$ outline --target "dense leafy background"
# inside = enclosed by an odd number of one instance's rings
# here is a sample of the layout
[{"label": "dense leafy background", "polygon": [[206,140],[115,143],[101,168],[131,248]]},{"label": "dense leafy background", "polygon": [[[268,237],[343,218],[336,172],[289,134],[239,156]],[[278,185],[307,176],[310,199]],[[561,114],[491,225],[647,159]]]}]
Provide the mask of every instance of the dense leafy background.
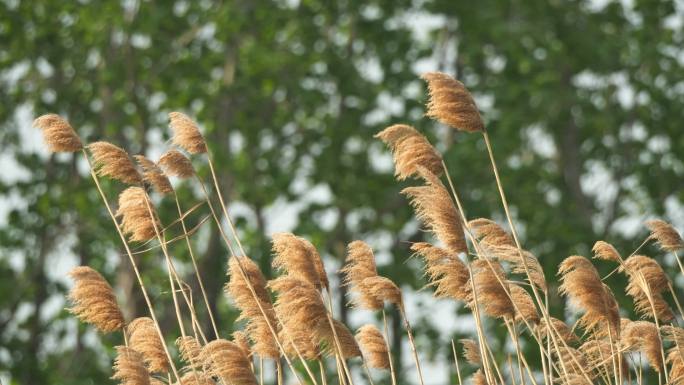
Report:
[{"label": "dense leafy background", "polygon": [[[470,217],[485,216],[502,221],[502,212],[480,135],[458,134],[423,118],[424,86],[418,79],[419,72],[440,69],[458,76],[476,95],[492,137],[506,187],[527,247],[537,253],[551,278],[560,260],[569,254],[587,254],[595,239],[606,239],[628,254],[646,235],[640,224],[644,218],[657,215],[684,225],[683,205],[684,96],[683,7],[681,2],[642,0],[620,2],[580,1],[414,0],[330,1],[38,1],[0,0],[0,165],[0,377],[11,383],[107,383],[116,336],[98,337],[64,311],[65,271],[77,264],[89,264],[106,274],[119,290],[128,316],[145,312],[108,218],[78,156],[48,155],[30,120],[50,111],[66,115],[87,142],[105,138],[133,152],[157,157],[167,144],[166,113],[179,109],[196,117],[207,136],[249,254],[270,274],[269,233],[289,229],[312,240],[324,254],[331,274],[338,268],[348,241],[364,238],[377,249],[381,272],[400,283],[411,299],[411,315],[422,356],[432,361],[430,383],[446,383],[450,372],[449,338],[468,333],[468,323],[456,319],[456,305],[429,300],[429,293],[412,295],[424,285],[418,261],[408,261],[408,242],[425,237],[398,191],[406,184],[394,182],[389,154],[371,135],[397,121],[416,125],[443,151]],[[224,333],[232,331],[235,314],[221,293],[227,256],[215,229],[206,225],[194,239],[201,254],[201,267]],[[160,256],[152,252],[140,258],[160,306],[169,311]],[[338,311],[353,327],[370,316],[343,310],[344,298],[339,297]],[[197,190],[185,185],[179,188],[187,207],[196,201]],[[112,182],[105,187],[112,201],[123,187]],[[161,214],[172,221],[173,207],[161,201]],[[553,297],[554,311],[562,315],[562,303]],[[173,251],[186,262],[182,246]],[[196,165],[207,173],[201,158]],[[400,379],[413,383],[413,374]]]}]

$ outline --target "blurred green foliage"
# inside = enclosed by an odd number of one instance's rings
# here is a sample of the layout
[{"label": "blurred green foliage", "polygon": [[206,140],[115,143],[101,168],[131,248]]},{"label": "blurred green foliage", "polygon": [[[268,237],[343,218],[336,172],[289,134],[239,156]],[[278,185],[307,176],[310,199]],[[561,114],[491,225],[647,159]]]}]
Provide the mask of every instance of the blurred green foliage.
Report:
[{"label": "blurred green foliage", "polygon": [[[116,336],[98,337],[64,311],[65,273],[71,265],[87,264],[103,272],[118,288],[129,316],[145,312],[114,232],[81,160],[69,155],[47,155],[30,120],[52,111],[66,116],[85,141],[108,140],[132,152],[158,156],[168,135],[166,113],[182,109],[200,122],[216,160],[228,200],[238,203],[234,212],[247,250],[270,276],[269,232],[284,226],[315,242],[332,270],[343,261],[346,243],[362,238],[379,250],[381,272],[401,284],[408,293],[425,285],[417,261],[409,261],[408,241],[424,239],[399,189],[412,182],[395,183],[386,150],[372,135],[391,123],[413,123],[442,150],[470,218],[486,216],[503,222],[503,213],[480,135],[458,134],[423,118],[424,88],[417,75],[422,71],[439,69],[456,75],[473,91],[482,109],[525,246],[537,254],[551,278],[563,257],[573,254],[589,255],[592,242],[603,238],[628,255],[646,236],[639,224],[646,216],[659,216],[682,223],[684,130],[683,10],[670,1],[636,0],[627,3],[592,1],[517,1],[483,0],[476,3],[449,0],[295,1],[77,1],[0,1],[0,161],[5,175],[0,177],[0,374],[22,384],[57,383],[88,384],[109,382],[112,346],[122,341]],[[235,314],[221,293],[227,256],[215,228],[205,225],[194,239],[201,254],[201,269],[225,334],[232,330]],[[426,306],[411,315],[422,355],[446,367],[450,361],[449,330],[455,330],[454,318],[434,320]],[[159,254],[151,251],[139,257],[163,313],[171,311]],[[191,185],[178,188],[187,209],[200,197]],[[173,221],[173,202],[160,202],[164,221]],[[113,203],[123,186],[108,182],[105,189]],[[174,255],[186,261],[183,245],[176,246]],[[562,315],[561,301],[553,296],[554,311]],[[345,319],[349,317],[340,296],[338,310]],[[196,163],[204,176],[207,171],[201,161]]]}]

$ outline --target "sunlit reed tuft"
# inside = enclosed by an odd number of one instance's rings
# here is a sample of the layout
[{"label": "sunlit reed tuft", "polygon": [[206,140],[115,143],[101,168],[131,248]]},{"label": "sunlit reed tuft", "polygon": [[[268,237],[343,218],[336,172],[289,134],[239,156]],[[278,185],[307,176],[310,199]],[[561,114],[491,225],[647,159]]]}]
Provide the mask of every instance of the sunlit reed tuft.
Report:
[{"label": "sunlit reed tuft", "polygon": [[68,297],[73,306],[68,310],[76,315],[81,321],[92,324],[100,331],[106,333],[120,330],[124,326],[125,322],[112,288],[106,280],[98,272],[91,268],[86,266],[80,266],[73,269],[69,272],[69,276],[74,280],[74,286],[70,291]]},{"label": "sunlit reed tuft", "polygon": [[121,227],[124,233],[128,235],[130,240],[136,242],[140,242],[147,241],[155,237],[156,233],[155,228],[155,222],[158,222],[155,212],[147,195],[143,188],[137,187],[129,187],[122,192],[119,196],[119,205],[116,216],[121,218]]},{"label": "sunlit reed tuft", "polygon": [[50,152],[75,152],[80,151],[83,147],[81,140],[67,120],[56,114],[47,114],[41,116],[34,120],[33,126],[40,128],[43,134],[44,140],[47,145]]},{"label": "sunlit reed tuft", "polygon": [[380,139],[391,149],[394,158],[395,170],[395,174],[398,180],[403,180],[417,173],[417,167],[420,166],[439,176],[443,173],[442,157],[425,137],[414,128],[410,126],[401,124],[397,124],[386,128],[374,136]]},{"label": "sunlit reed tuft", "polygon": [[434,246],[428,243],[420,242],[412,245],[410,249],[422,256],[426,262],[426,274],[429,281],[429,285],[435,288],[434,295],[438,298],[451,298],[462,301],[467,301],[470,290],[468,283],[469,277],[468,268],[457,256],[445,249]]},{"label": "sunlit reed tuft", "polygon": [[160,158],[158,162],[159,167],[163,169],[167,175],[184,179],[192,177],[195,173],[192,163],[184,154],[177,150],[171,149],[164,153]]},{"label": "sunlit reed tuft", "polygon": [[160,194],[167,194],[173,192],[173,188],[168,178],[159,166],[142,155],[133,156],[143,171],[142,176],[143,180],[151,186]]},{"label": "sunlit reed tuft", "polygon": [[173,143],[191,154],[206,153],[207,149],[206,143],[196,123],[188,116],[180,112],[169,112],[170,127],[173,133],[172,140]]},{"label": "sunlit reed tuft", "polygon": [[684,242],[678,231],[670,224],[664,221],[657,219],[646,221],[646,225],[651,232],[650,237],[655,240],[656,240],[662,249],[671,252],[678,251],[684,247]]},{"label": "sunlit reed tuft", "polygon": [[373,325],[369,324],[366,324],[359,328],[356,334],[356,339],[359,344],[370,367],[380,369],[390,369],[389,352],[388,345],[379,329]]},{"label": "sunlit reed tuft", "polygon": [[127,331],[129,335],[129,343],[130,347],[141,353],[147,365],[150,372],[157,373],[164,373],[168,372],[169,364],[164,347],[164,342],[160,340],[159,335],[155,327],[154,322],[151,318],[145,317],[141,317],[133,320],[127,327]]},{"label": "sunlit reed tuft", "polygon": [[141,354],[135,350],[125,346],[118,346],[115,348],[117,353],[113,368],[113,375],[111,378],[118,381],[122,385],[150,385],[150,375],[146,367]]},{"label": "sunlit reed tuft", "polygon": [[420,76],[426,81],[428,86],[429,98],[426,115],[458,130],[471,132],[484,131],[484,126],[480,114],[471,94],[461,82],[444,73],[438,72],[429,72]]},{"label": "sunlit reed tuft", "polygon": [[90,143],[87,147],[93,158],[93,166],[95,171],[98,176],[111,178],[127,184],[140,184],[142,181],[142,177],[137,170],[133,162],[125,151],[121,148],[108,142],[101,141],[99,142]]},{"label": "sunlit reed tuft", "polygon": [[250,367],[250,361],[239,346],[233,342],[222,339],[218,339],[210,342],[202,348],[202,358],[206,371],[212,375],[219,378],[223,384],[238,385],[257,385],[256,379]]}]

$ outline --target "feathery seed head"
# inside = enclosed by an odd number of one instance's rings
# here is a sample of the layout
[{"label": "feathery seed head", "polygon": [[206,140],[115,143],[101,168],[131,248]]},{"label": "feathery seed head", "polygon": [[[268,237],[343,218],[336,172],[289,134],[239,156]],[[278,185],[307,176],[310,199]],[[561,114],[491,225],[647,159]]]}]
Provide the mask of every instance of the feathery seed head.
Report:
[{"label": "feathery seed head", "polygon": [[333,331],[330,327],[329,322],[321,323],[321,327],[317,332],[317,338],[322,344],[324,346],[323,353],[329,356],[332,356],[336,354],[335,345],[335,335],[340,342],[340,346],[343,358],[347,359],[361,356],[361,351],[358,344],[353,335],[349,330],[342,322],[333,319],[332,322],[336,331]]},{"label": "feathery seed head", "polygon": [[194,169],[191,162],[184,154],[177,150],[171,148],[159,158],[158,165],[165,171],[167,175],[178,177],[183,179],[192,177],[195,173]]},{"label": "feathery seed head", "polygon": [[145,317],[140,317],[135,319],[126,327],[129,335],[129,344],[131,348],[141,353],[147,365],[150,372],[157,373],[161,373],[168,372],[169,364],[164,347],[164,343],[160,338],[155,326],[154,322],[151,318]]},{"label": "feathery seed head", "polygon": [[142,176],[143,180],[154,188],[159,194],[167,194],[173,192],[173,188],[168,178],[159,166],[142,155],[136,155],[134,157],[139,165],[143,169]]},{"label": "feathery seed head", "polygon": [[484,130],[484,126],[479,111],[471,94],[461,82],[444,73],[438,72],[428,72],[421,76],[427,83],[429,95],[429,101],[427,104],[427,116],[460,131],[475,132]]},{"label": "feathery seed head", "polygon": [[[365,307],[371,310],[377,310],[381,309],[385,301],[393,304],[400,309],[403,309],[403,302],[401,290],[396,284],[386,277],[378,276],[365,278],[358,286],[358,288],[362,294],[360,297],[373,298],[376,300],[371,303],[364,303]],[[371,307],[367,305],[376,305],[380,303],[380,307]]]},{"label": "feathery seed head", "polygon": [[108,142],[102,141],[90,143],[87,147],[93,158],[93,165],[95,173],[99,176],[111,178],[127,184],[138,184],[142,182],[142,177],[137,170],[127,153],[121,148]]},{"label": "feathery seed head", "polygon": [[645,222],[651,232],[650,237],[656,240],[662,249],[670,252],[674,252],[683,248],[684,246],[684,242],[678,231],[670,224],[664,221],[657,219]]},{"label": "feathery seed head", "polygon": [[509,285],[511,298],[515,306],[516,313],[515,316],[515,320],[521,322],[524,320],[532,324],[535,324],[539,322],[539,316],[537,309],[533,300],[529,293],[523,288],[516,284]]},{"label": "feathery seed head", "polygon": [[33,126],[41,129],[46,143],[50,152],[75,152],[80,151],[83,147],[81,140],[67,120],[56,114],[47,114],[41,116],[34,120]]},{"label": "feathery seed head", "polygon": [[150,385],[150,376],[145,366],[142,355],[134,349],[124,346],[116,346],[117,355],[113,367],[114,374],[111,378],[115,380],[118,380],[121,385]]},{"label": "feathery seed head", "polygon": [[73,269],[69,272],[69,276],[74,280],[74,286],[70,291],[68,297],[73,306],[68,310],[77,316],[81,321],[92,324],[100,331],[104,333],[112,332],[121,329],[125,323],[122,313],[117,303],[116,297],[111,286],[98,272],[91,268],[86,266],[80,266]]},{"label": "feathery seed head", "polygon": [[435,236],[441,241],[450,252],[457,254],[461,252],[467,252],[465,237],[460,215],[456,207],[453,202],[449,193],[442,183],[439,178],[423,167],[417,166],[418,174],[425,180],[426,185],[406,188],[401,192],[409,198],[419,220],[432,231]]},{"label": "feathery seed head", "polygon": [[388,127],[374,136],[380,139],[391,149],[394,158],[395,168],[395,174],[398,180],[404,180],[417,172],[417,166],[421,166],[425,168],[435,175],[440,175],[443,171],[442,160],[441,156],[425,137],[414,128],[407,125],[399,124]]},{"label": "feathery seed head", "polygon": [[592,249],[594,253],[594,258],[619,263],[623,260],[619,253],[614,246],[607,242],[603,241],[597,241],[594,245]]},{"label": "feathery seed head", "polygon": [[463,347],[463,354],[467,362],[473,365],[480,366],[482,365],[482,361],[480,351],[478,344],[475,340],[471,339],[463,339],[459,340]]},{"label": "feathery seed head", "polygon": [[178,347],[181,359],[186,363],[189,368],[197,371],[201,370],[202,366],[201,351],[202,348],[199,342],[195,337],[191,336],[187,336],[183,337],[179,337],[176,341],[176,346]]},{"label": "feathery seed head", "polygon": [[201,353],[206,372],[221,379],[224,384],[237,385],[256,385],[257,383],[250,366],[250,361],[241,348],[236,344],[230,341],[223,339],[218,339],[210,342],[204,346]]},{"label": "feathery seed head", "polygon": [[272,247],[275,257],[272,262],[273,267],[281,270],[292,276],[297,277],[310,283],[320,290],[323,287],[327,287],[328,282],[320,257],[311,243],[303,238],[294,235],[290,233],[277,233],[272,236]]},{"label": "feathery seed head", "polygon": [[517,247],[511,235],[495,222],[486,218],[478,218],[468,222],[469,227],[473,230],[474,234],[479,241],[489,246],[502,246]]},{"label": "feathery seed head", "polygon": [[130,241],[140,242],[149,240],[156,236],[155,226],[159,226],[158,219],[153,208],[149,197],[143,188],[137,187],[129,187],[122,192],[119,196],[119,207],[116,213],[116,217],[121,217],[121,227],[123,232],[129,236]]},{"label": "feathery seed head", "polygon": [[196,123],[188,116],[180,112],[169,112],[170,126],[173,133],[172,142],[176,145],[182,148],[191,154],[206,153],[207,151],[206,143]]},{"label": "feathery seed head", "polygon": [[[495,318],[513,318],[515,315],[513,304],[506,292],[506,288],[501,283],[507,285],[504,271],[499,262],[479,259],[472,262],[471,266],[473,274],[473,281],[475,289],[477,293],[477,304],[482,307],[485,314]],[[469,304],[471,308],[475,306],[475,295],[471,294]]]},{"label": "feathery seed head", "polygon": [[470,286],[468,285],[469,275],[467,266],[455,255],[445,249],[434,246],[428,243],[421,242],[412,245],[411,250],[420,255],[426,260],[426,274],[430,283],[429,285],[435,287],[435,297],[439,298],[443,298],[447,297],[463,301],[467,301],[470,291]]},{"label": "feathery seed head", "polygon": [[378,369],[390,369],[389,354],[389,349],[384,337],[378,328],[370,324],[365,324],[356,332],[356,339],[361,348],[364,353],[364,357],[367,361],[370,367]]}]

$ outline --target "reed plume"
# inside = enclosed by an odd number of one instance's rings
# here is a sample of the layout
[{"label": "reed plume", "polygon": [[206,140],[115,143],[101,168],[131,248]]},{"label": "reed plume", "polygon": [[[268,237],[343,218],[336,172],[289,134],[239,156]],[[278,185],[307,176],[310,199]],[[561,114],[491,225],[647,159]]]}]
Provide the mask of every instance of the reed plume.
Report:
[{"label": "reed plume", "polygon": [[230,385],[257,385],[256,379],[250,367],[250,361],[239,346],[233,342],[222,339],[218,339],[210,342],[202,348],[202,359],[205,366],[205,371],[218,378],[225,384]]},{"label": "reed plume", "polygon": [[393,155],[395,167],[395,174],[398,180],[403,180],[417,173],[417,167],[420,166],[428,170],[432,173],[438,176],[443,173],[442,157],[426,138],[414,128],[410,126],[401,124],[397,124],[386,128],[374,136],[384,142],[390,149]]},{"label": "reed plume", "polygon": [[427,82],[429,97],[429,101],[427,104],[427,116],[451,127],[463,131],[471,132],[484,131],[484,126],[480,114],[471,94],[461,82],[444,73],[438,72],[427,72],[420,77]]},{"label": "reed plume", "polygon": [[160,339],[152,319],[147,317],[140,317],[135,319],[126,327],[129,335],[129,343],[130,347],[142,354],[143,359],[147,365],[150,372],[157,373],[163,373],[168,372],[169,364],[162,341]]},{"label": "reed plume", "polygon": [[290,233],[277,233],[272,236],[272,249],[275,255],[272,263],[273,267],[312,284],[319,290],[328,287],[328,280],[320,256],[313,245],[309,241]]},{"label": "reed plume", "polygon": [[135,155],[134,157],[141,168],[143,170],[142,175],[143,180],[151,186],[160,194],[164,195],[173,192],[173,188],[168,178],[159,166],[142,155]]},{"label": "reed plume", "polygon": [[475,237],[483,244],[491,246],[505,246],[516,247],[514,240],[511,235],[507,232],[497,223],[487,218],[477,218],[468,222],[468,226],[473,232]]},{"label": "reed plume", "polygon": [[539,325],[537,326],[537,330],[541,337],[547,339],[550,337],[550,333],[557,334],[566,344],[570,344],[574,343],[578,341],[578,337],[567,324],[563,321],[557,318],[553,317],[549,317],[549,322],[547,322],[545,318],[541,318]]},{"label": "reed plume", "polygon": [[655,239],[663,251],[676,252],[684,247],[684,242],[678,231],[670,224],[664,221],[657,219],[646,221],[646,225],[649,229],[651,231],[650,238]]},{"label": "reed plume", "polygon": [[603,241],[597,241],[594,245],[592,249],[594,254],[594,258],[607,261],[611,261],[617,263],[622,263],[622,258],[619,253],[614,246],[607,242]]},{"label": "reed plume", "polygon": [[476,305],[475,300],[477,299],[478,306],[481,306],[485,314],[495,318],[513,318],[515,314],[514,306],[507,292],[508,288],[501,285],[502,281],[505,285],[506,279],[505,274],[500,264],[495,261],[487,261],[479,259],[472,262],[471,266],[473,275],[473,284],[477,295],[471,294],[469,304],[472,308]]},{"label": "reed plume", "polygon": [[489,243],[481,243],[483,254],[485,254],[480,256],[485,258],[493,256],[497,258],[501,261],[505,261],[511,264],[511,273],[523,275],[531,284],[533,284],[543,292],[547,292],[548,286],[543,268],[537,257],[527,250],[523,250],[516,247],[505,244],[497,245],[493,245]]},{"label": "reed plume", "polygon": [[247,334],[243,331],[235,331],[232,335],[233,341],[237,346],[241,348],[246,357],[251,358],[252,356],[252,351],[249,338]]},{"label": "reed plume", "polygon": [[202,373],[192,372],[188,372],[183,374],[178,382],[174,383],[174,385],[216,385],[216,383],[208,376]]},{"label": "reed plume", "polygon": [[47,145],[50,152],[75,152],[80,151],[83,147],[81,140],[67,120],[56,114],[47,114],[41,116],[34,120],[33,126],[42,130],[44,140]]},{"label": "reed plume", "polygon": [[588,330],[597,328],[601,331],[601,327],[610,326],[613,336],[619,336],[620,320],[616,300],[608,287],[603,284],[597,270],[589,260],[581,256],[570,256],[563,261],[559,268],[559,272],[561,283],[559,290],[560,294],[568,297],[571,304],[585,312],[579,322]]},{"label": "reed plume", "polygon": [[515,314],[514,320],[521,322],[526,322],[532,324],[537,324],[540,319],[536,306],[530,294],[523,288],[516,284],[509,285],[511,299],[514,304]]},{"label": "reed plume", "polygon": [[362,282],[367,278],[378,276],[374,255],[370,246],[364,242],[357,240],[348,244],[345,264],[340,271],[343,275],[343,284],[350,287],[352,292],[356,293],[355,303],[358,307],[369,309],[375,309],[382,308],[382,301],[374,296],[370,295],[368,291],[362,289]]},{"label": "reed plume", "polygon": [[113,367],[113,375],[110,379],[118,380],[121,385],[150,385],[150,375],[145,365],[142,355],[133,349],[125,346],[116,346],[117,355]]},{"label": "reed plume", "polygon": [[327,321],[327,311],[316,287],[309,282],[299,278],[285,275],[270,281],[267,286],[278,294],[274,305],[274,309],[281,323],[285,344],[285,349],[291,352],[294,348],[293,343],[306,359],[316,359],[320,356],[319,339],[321,328],[329,328]]},{"label": "reed plume", "polygon": [[343,323],[337,320],[332,320],[335,329],[334,332],[328,323],[321,324],[319,331],[318,338],[320,340],[324,347],[322,351],[324,355],[332,356],[336,354],[335,343],[335,336],[339,342],[342,357],[346,359],[361,356],[361,351],[358,344],[353,335]]},{"label": "reed plume", "polygon": [[664,322],[669,322],[675,317],[669,305],[663,297],[662,293],[669,289],[670,281],[660,265],[654,259],[641,255],[634,255],[625,260],[620,270],[626,272],[628,279],[628,284],[626,289],[626,293],[633,298],[635,311],[643,317],[655,317]]},{"label": "reed plume", "polygon": [[488,385],[488,382],[486,377],[482,369],[478,369],[472,376],[471,379],[472,385]]},{"label": "reed plume", "polygon": [[480,349],[478,344],[475,340],[471,339],[462,339],[458,341],[463,345],[463,354],[467,362],[473,365],[480,366],[482,365],[482,358],[480,353]]},{"label": "reed plume", "polygon": [[160,226],[154,222],[159,222],[155,215],[150,215],[151,205],[148,208],[149,198],[144,189],[140,187],[129,187],[122,192],[119,196],[119,207],[115,215],[121,218],[121,227],[124,234],[128,235],[130,241],[138,242],[147,241],[155,237],[156,233],[155,226]]},{"label": "reed plume", "polygon": [[362,293],[361,297],[367,297],[376,299],[375,304],[380,304],[380,307],[374,308],[366,307],[371,310],[381,310],[383,302],[388,302],[395,305],[400,309],[403,309],[403,300],[401,291],[397,285],[388,278],[380,276],[368,277],[361,282],[358,288]]},{"label": "reed plume", "polygon": [[628,351],[640,351],[644,353],[651,367],[658,372],[662,371],[664,367],[661,351],[663,347],[659,335],[658,329],[654,323],[646,321],[628,321],[623,324],[624,326],[622,332],[620,341],[622,348]]},{"label": "reed plume", "polygon": [[418,173],[425,181],[427,185],[406,188],[401,192],[409,198],[418,218],[425,226],[429,228],[440,241],[450,252],[455,253],[467,252],[467,247],[460,215],[451,198],[449,193],[437,176],[433,174],[428,170],[422,167],[417,166]]},{"label": "reed plume", "polygon": [[196,123],[188,116],[180,112],[171,112],[169,115],[170,122],[169,124],[173,134],[172,137],[172,143],[182,148],[191,154],[207,153],[207,148],[206,143]]},{"label": "reed plume", "polygon": [[468,285],[469,275],[467,266],[456,256],[445,249],[434,246],[428,243],[421,242],[412,245],[411,250],[420,255],[426,260],[426,274],[429,281],[429,285],[435,288],[434,296],[438,298],[443,298],[448,297],[462,301],[467,301],[470,291],[470,286]]},{"label": "reed plume", "polygon": [[371,324],[366,324],[359,328],[356,334],[356,339],[361,348],[370,367],[378,369],[390,369],[390,362],[389,349],[384,337],[378,328]]},{"label": "reed plume", "polygon": [[191,162],[186,156],[179,151],[174,149],[171,149],[164,153],[160,158],[158,162],[159,167],[168,175],[184,179],[189,178],[195,175],[195,172]]},{"label": "reed plume", "polygon": [[74,281],[74,286],[70,291],[68,297],[73,306],[68,310],[75,315],[83,322],[93,324],[100,332],[107,333],[122,329],[125,323],[122,313],[119,307],[114,293],[112,288],[106,280],[98,272],[91,268],[86,266],[80,266],[71,270],[68,274]]},{"label": "reed plume", "polygon": [[[268,324],[274,327],[277,323],[271,299],[266,287],[267,283],[256,263],[248,257],[234,257],[229,259],[229,266],[228,270],[229,280],[225,287],[225,293],[234,300],[235,306],[241,311],[238,320],[247,320],[246,332],[253,344],[253,349],[255,353],[264,358],[279,358],[279,349]],[[253,296],[240,270],[239,259],[242,264],[246,276],[249,280],[260,303]]]},{"label": "reed plume", "polygon": [[93,165],[95,173],[101,177],[108,177],[127,184],[140,184],[142,181],[142,177],[137,170],[134,164],[126,152],[121,148],[108,142],[102,141],[90,143],[87,147],[93,158]]},{"label": "reed plume", "polygon": [[188,367],[189,368],[196,371],[201,370],[202,366],[201,350],[202,348],[200,343],[195,337],[191,336],[186,336],[184,337],[179,337],[176,341],[176,345],[179,351],[181,359],[185,362]]}]

